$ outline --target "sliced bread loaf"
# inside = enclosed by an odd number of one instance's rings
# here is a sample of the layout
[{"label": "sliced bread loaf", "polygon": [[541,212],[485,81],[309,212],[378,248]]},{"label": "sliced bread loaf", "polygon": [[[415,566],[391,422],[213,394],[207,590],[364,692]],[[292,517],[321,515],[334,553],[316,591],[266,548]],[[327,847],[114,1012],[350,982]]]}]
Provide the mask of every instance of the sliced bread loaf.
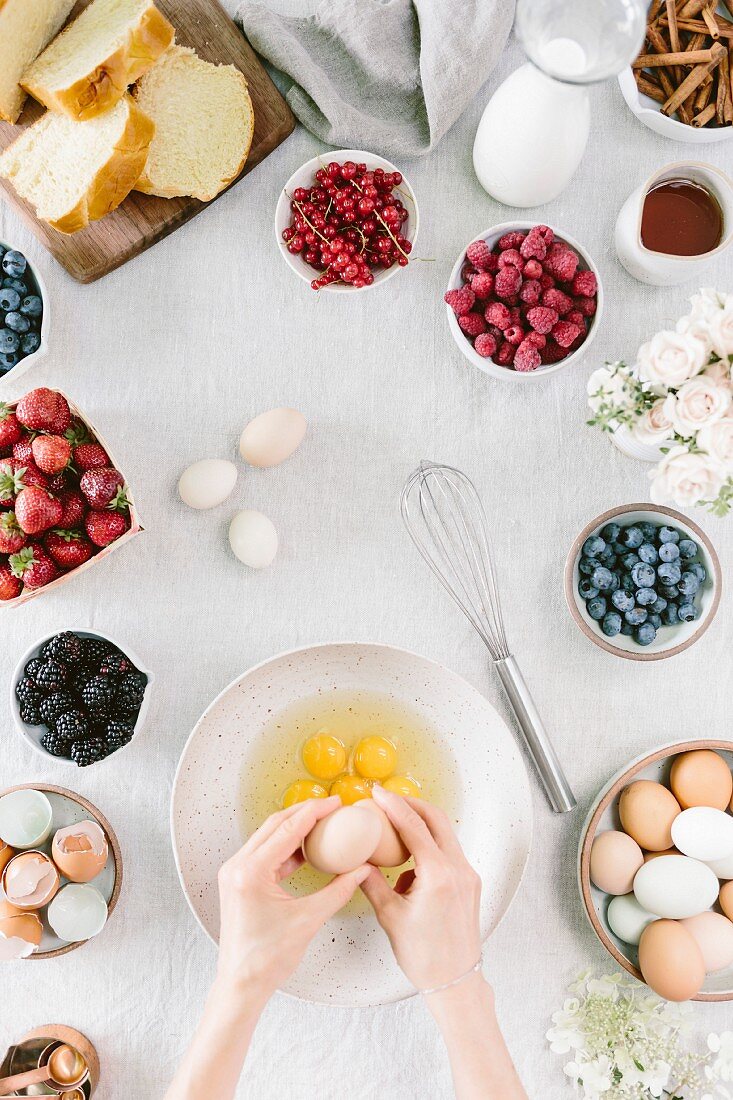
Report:
[{"label": "sliced bread loaf", "polygon": [[25,89],[51,110],[62,112],[77,120],[89,119],[108,109],[121,99],[128,87],[146,71],[174,40],[174,29],[150,0],[95,0],[54,40],[26,70],[21,81]]},{"label": "sliced bread loaf", "polygon": [[199,58],[193,49],[173,45],[145,75],[133,90],[137,103],[154,122],[156,130],[144,171],[135,186],[137,190],[164,197],[191,196],[204,201],[211,200],[240,174],[250,149],[254,125],[253,109],[244,75],[234,65],[214,65]]},{"label": "sliced bread loaf", "polygon": [[35,123],[27,128],[0,156],[0,175],[12,182],[19,196],[33,205],[38,216],[62,233],[73,233],[116,208],[133,187],[145,163],[155,127],[128,95],[108,111],[86,122],[76,122],[62,114],[47,112]]},{"label": "sliced bread loaf", "polygon": [[27,93],[20,86],[21,77],[26,69],[62,27],[74,6],[75,0],[0,0],[0,119],[14,123],[20,115]]}]

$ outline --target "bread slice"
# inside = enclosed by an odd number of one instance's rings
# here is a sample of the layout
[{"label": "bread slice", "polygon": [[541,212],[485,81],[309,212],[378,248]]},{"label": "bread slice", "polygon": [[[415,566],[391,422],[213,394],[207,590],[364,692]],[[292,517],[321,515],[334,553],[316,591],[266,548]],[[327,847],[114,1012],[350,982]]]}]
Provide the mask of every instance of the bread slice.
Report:
[{"label": "bread slice", "polygon": [[12,182],[19,196],[34,206],[38,216],[62,233],[73,233],[115,209],[132,189],[144,166],[154,131],[154,126],[128,94],[107,112],[85,122],[76,122],[61,114],[47,112],[35,123],[27,128],[0,156],[0,175]]},{"label": "bread slice", "polygon": [[211,200],[240,174],[250,149],[254,125],[253,109],[244,75],[234,65],[214,65],[199,58],[193,49],[173,45],[132,90],[137,103],[154,122],[156,130],[144,171],[135,186],[137,190],[164,197],[191,196],[204,201]]},{"label": "bread slice", "polygon": [[174,40],[174,29],[150,0],[95,0],[61,33],[25,71],[21,82],[26,90],[51,110],[62,112],[77,120],[87,120],[110,108],[123,97],[128,87],[147,70]]},{"label": "bread slice", "polygon": [[19,85],[24,71],[58,32],[68,17],[76,0],[0,0],[0,119],[13,123],[17,121],[26,98],[26,92]]}]

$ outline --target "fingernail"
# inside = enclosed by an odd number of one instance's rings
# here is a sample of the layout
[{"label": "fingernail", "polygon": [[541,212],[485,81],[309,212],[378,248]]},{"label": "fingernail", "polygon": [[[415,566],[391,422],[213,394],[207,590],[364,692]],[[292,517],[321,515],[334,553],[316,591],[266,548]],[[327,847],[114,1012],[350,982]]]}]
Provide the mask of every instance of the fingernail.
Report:
[{"label": "fingernail", "polygon": [[375,801],[379,802],[387,793],[381,785],[375,782],[372,788],[372,795]]},{"label": "fingernail", "polygon": [[372,869],[370,865],[365,865],[356,872],[356,879],[358,886],[369,877]]}]

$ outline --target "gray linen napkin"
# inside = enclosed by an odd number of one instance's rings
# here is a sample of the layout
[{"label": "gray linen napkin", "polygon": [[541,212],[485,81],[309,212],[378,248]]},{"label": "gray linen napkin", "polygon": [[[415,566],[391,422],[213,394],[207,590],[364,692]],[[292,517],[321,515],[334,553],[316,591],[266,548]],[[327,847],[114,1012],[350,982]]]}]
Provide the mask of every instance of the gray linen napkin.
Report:
[{"label": "gray linen napkin", "polygon": [[323,0],[309,4],[301,0],[293,12],[293,0],[271,0],[267,3],[245,0],[236,16],[255,49],[294,82],[286,94],[291,109],[304,126],[330,145],[361,148],[402,157],[423,154],[433,148],[471,101],[495,65],[507,39],[513,20],[515,0]]}]

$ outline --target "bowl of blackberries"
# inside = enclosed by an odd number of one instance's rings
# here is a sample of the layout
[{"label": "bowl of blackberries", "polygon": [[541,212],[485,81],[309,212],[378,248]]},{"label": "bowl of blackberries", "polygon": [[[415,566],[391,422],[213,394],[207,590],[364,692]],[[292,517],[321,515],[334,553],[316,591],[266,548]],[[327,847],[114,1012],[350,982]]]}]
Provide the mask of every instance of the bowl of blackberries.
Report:
[{"label": "bowl of blackberries", "polygon": [[126,646],[122,648],[104,633],[87,631],[64,631],[44,638],[29,649],[18,664],[12,681],[11,706],[17,727],[26,740],[41,754],[82,767],[98,763],[128,746],[143,724],[147,713],[152,676]]},{"label": "bowl of blackberries", "polygon": [[34,362],[45,355],[48,347],[49,311],[47,294],[39,272],[22,252],[0,240],[0,383],[11,375],[16,380]]},{"label": "bowl of blackberries", "polygon": [[699,639],[712,622],[720,602],[722,584],[719,558],[707,535],[692,520],[673,510],[648,504],[633,504],[610,510],[589,523],[578,536],[570,550],[565,567],[565,594],[570,612],[583,633],[598,646],[622,658],[646,661],[663,659],[682,652]]}]

